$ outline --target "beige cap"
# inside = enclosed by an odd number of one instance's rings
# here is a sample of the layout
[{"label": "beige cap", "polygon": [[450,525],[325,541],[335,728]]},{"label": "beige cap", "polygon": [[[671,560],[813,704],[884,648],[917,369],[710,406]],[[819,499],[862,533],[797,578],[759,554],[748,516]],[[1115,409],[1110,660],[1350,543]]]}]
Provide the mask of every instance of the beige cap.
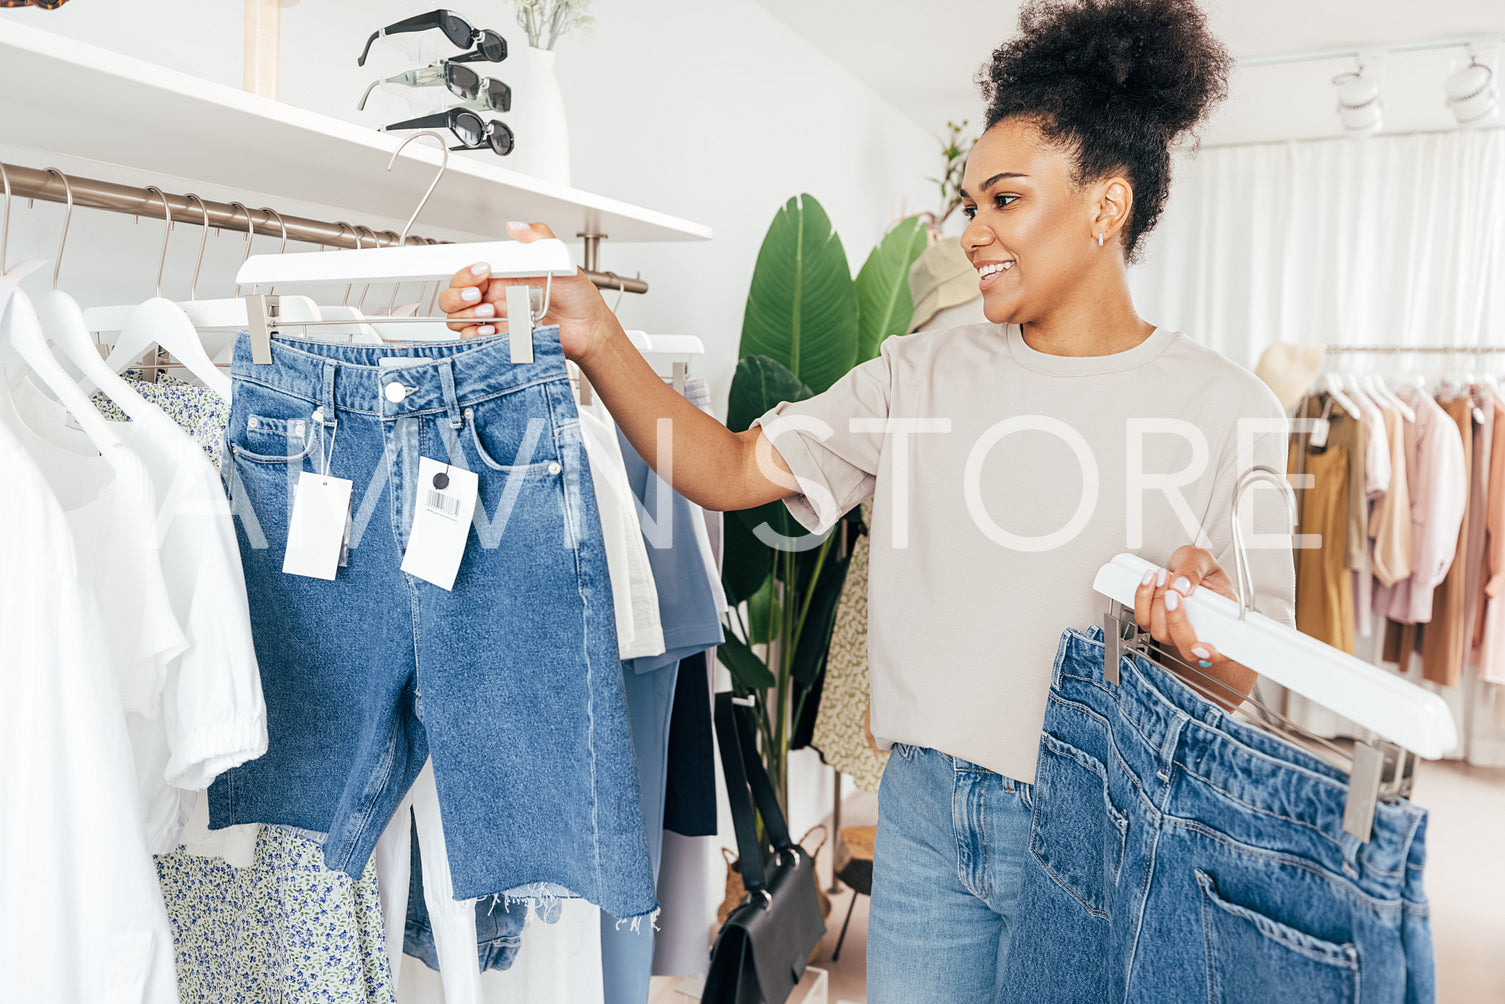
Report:
[{"label": "beige cap", "polygon": [[908,330],[913,332],[941,310],[963,304],[981,295],[976,271],[960,246],[959,237],[944,238],[927,248],[910,267],[908,283],[915,307]]},{"label": "beige cap", "polygon": [[1325,346],[1318,344],[1282,343],[1273,344],[1263,352],[1255,371],[1256,375],[1272,389],[1287,412],[1295,407],[1312,385],[1325,356]]}]

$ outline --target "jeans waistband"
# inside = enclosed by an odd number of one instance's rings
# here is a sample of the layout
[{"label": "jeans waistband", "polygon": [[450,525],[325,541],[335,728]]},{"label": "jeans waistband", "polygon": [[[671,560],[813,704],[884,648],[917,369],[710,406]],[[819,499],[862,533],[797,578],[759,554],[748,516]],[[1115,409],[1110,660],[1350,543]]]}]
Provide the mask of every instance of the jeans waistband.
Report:
[{"label": "jeans waistband", "polygon": [[[1170,673],[1136,654],[1121,658],[1119,685],[1108,685],[1103,678],[1103,631],[1095,624],[1086,632],[1069,631],[1057,661],[1056,685],[1067,699],[1083,699],[1101,709],[1105,698],[1128,725],[1149,756],[1128,759],[1159,763],[1167,775],[1173,762],[1188,773],[1251,808],[1316,830],[1350,855],[1359,843],[1342,829],[1349,776],[1337,767],[1262,729],[1237,720],[1197,694]],[[1365,858],[1387,870],[1400,869],[1425,812],[1406,801],[1378,804]]]},{"label": "jeans waistband", "polygon": [[557,326],[547,326],[533,331],[533,363],[512,363],[507,334],[450,342],[427,342],[368,345],[305,340],[279,336],[271,342],[272,364],[253,364],[248,334],[242,332],[236,340],[231,372],[236,381],[247,381],[307,400],[317,406],[333,399],[335,409],[382,418],[449,412],[530,385],[568,378]]}]

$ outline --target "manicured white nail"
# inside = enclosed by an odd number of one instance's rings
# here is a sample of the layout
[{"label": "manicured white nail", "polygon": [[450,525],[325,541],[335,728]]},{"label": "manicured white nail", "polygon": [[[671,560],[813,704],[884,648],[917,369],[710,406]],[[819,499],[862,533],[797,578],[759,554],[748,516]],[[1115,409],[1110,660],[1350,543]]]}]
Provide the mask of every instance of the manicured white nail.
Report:
[{"label": "manicured white nail", "polygon": [[1202,645],[1192,646],[1191,652],[1200,660],[1207,660],[1211,658],[1211,651]]},{"label": "manicured white nail", "polygon": [[482,336],[486,336],[494,334],[496,329],[491,325],[483,325],[478,328],[478,334]]},{"label": "manicured white nail", "polygon": [[470,268],[471,273],[475,275],[482,275],[489,271],[489,263],[477,263]]},{"label": "manicured white nail", "polygon": [[530,229],[530,225],[526,222],[520,221],[508,221],[506,227],[510,230],[526,230]]},{"label": "manicured white nail", "polygon": [[1173,589],[1180,592],[1184,596],[1189,594],[1191,589],[1191,585],[1189,581],[1186,577],[1182,576],[1176,579],[1172,585]]},{"label": "manicured white nail", "polygon": [[474,287],[467,287],[461,291],[460,295],[462,300],[468,302],[474,302],[480,299],[482,294],[478,288]]},{"label": "manicured white nail", "polygon": [[1159,569],[1156,574],[1156,581],[1157,587],[1163,587],[1167,581],[1168,571],[1165,569]]},{"label": "manicured white nail", "polygon": [[1145,573],[1141,580],[1140,585],[1143,586],[1148,585],[1155,579],[1155,571],[1152,569]]},{"label": "manicured white nail", "polygon": [[1170,611],[1174,611],[1178,609],[1180,604],[1180,594],[1174,590],[1170,590],[1165,593],[1164,601],[1166,609]]},{"label": "manicured white nail", "polygon": [[492,317],[495,313],[495,309],[494,305],[488,303],[478,305],[474,311],[475,316],[482,317]]}]

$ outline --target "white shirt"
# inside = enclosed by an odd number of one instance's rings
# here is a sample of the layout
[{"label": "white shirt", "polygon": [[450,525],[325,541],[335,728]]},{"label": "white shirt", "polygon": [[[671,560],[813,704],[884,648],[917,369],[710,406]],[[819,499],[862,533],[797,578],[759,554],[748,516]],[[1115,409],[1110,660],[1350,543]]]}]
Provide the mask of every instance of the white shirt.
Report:
[{"label": "white shirt", "polygon": [[120,692],[103,629],[105,622],[83,571],[67,517],[6,419],[0,421],[0,522],[12,536],[0,553],[0,682],[5,698],[0,703],[0,967],[6,1004],[176,1004],[178,997],[171,935],[154,868],[143,841]]}]

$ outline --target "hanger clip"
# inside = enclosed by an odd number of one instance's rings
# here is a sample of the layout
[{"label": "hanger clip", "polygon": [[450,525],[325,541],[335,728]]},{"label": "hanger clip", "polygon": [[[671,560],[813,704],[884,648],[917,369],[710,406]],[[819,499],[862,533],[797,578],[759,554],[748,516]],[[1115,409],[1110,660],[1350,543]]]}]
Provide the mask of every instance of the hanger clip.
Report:
[{"label": "hanger clip", "polygon": [[509,342],[512,364],[525,364],[534,362],[532,331],[532,310],[529,287],[524,285],[509,285],[506,289],[506,296]]},{"label": "hanger clip", "polygon": [[279,297],[275,295],[263,294],[246,295],[247,316],[253,364],[272,364],[271,339],[276,333],[275,326],[279,308]]}]

